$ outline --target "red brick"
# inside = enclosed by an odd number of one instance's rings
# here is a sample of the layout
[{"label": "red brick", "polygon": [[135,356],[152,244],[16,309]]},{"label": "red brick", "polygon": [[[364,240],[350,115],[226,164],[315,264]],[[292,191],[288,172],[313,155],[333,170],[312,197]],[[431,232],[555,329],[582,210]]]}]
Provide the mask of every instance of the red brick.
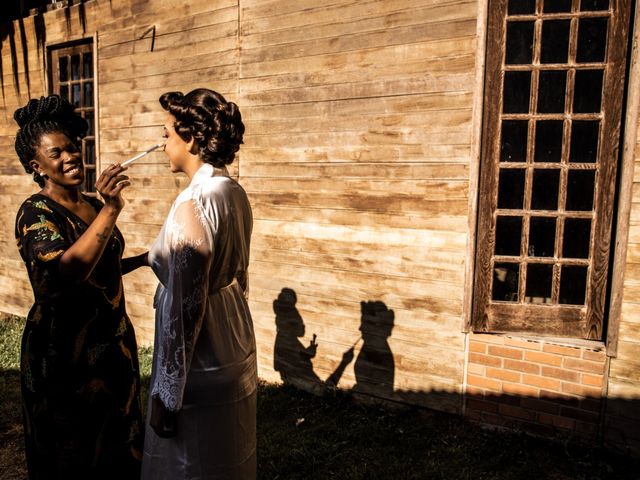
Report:
[{"label": "red brick", "polygon": [[565,417],[541,413],[539,416],[539,420],[541,424],[551,425],[555,427],[570,430],[574,429],[575,424],[575,420],[570,418],[565,418]]},{"label": "red brick", "polygon": [[552,367],[546,366],[542,368],[542,375],[544,376],[576,383],[579,383],[581,375],[579,372]]},{"label": "red brick", "polygon": [[595,413],[575,408],[567,407],[562,407],[560,413],[563,416],[572,418],[586,422],[593,423],[597,423],[599,419],[599,415]]},{"label": "red brick", "polygon": [[578,434],[584,438],[595,439],[597,432],[597,428],[598,428],[596,424],[586,422],[576,421],[576,423],[574,431]]},{"label": "red brick", "polygon": [[469,373],[477,375],[484,376],[486,372],[486,367],[483,366],[478,364],[472,363],[467,364],[467,369]]},{"label": "red brick", "polygon": [[504,341],[505,346],[510,346],[524,349],[529,350],[534,350],[538,351],[541,350],[541,343],[537,341],[533,341],[521,339],[506,337]]},{"label": "red brick", "polygon": [[539,412],[543,412],[551,414],[558,414],[560,407],[555,403],[543,400],[532,398],[528,398],[526,397],[521,400],[521,405],[525,408],[538,411]]},{"label": "red brick", "polygon": [[521,374],[515,372],[499,369],[488,367],[485,375],[489,378],[493,378],[506,381],[517,383],[521,382]]},{"label": "red brick", "polygon": [[604,371],[604,363],[594,362],[586,360],[575,359],[571,358],[565,358],[563,362],[564,368],[569,369],[585,372],[598,374],[602,374]]},{"label": "red brick", "polygon": [[467,383],[470,385],[488,389],[490,390],[499,391],[501,385],[498,381],[484,377],[473,375],[467,375]]},{"label": "red brick", "polygon": [[600,412],[602,407],[602,399],[596,399],[586,398],[580,400],[579,406],[581,409],[588,410],[594,412]]},{"label": "red brick", "polygon": [[466,395],[471,395],[475,397],[483,398],[485,395],[487,391],[485,389],[476,387],[474,386],[467,385],[466,388]]},{"label": "red brick", "polygon": [[551,344],[544,344],[543,347],[543,352],[558,354],[564,356],[579,358],[581,357],[581,349],[576,347],[563,346]]},{"label": "red brick", "polygon": [[587,386],[570,383],[563,382],[562,387],[562,392],[575,395],[586,397],[601,397],[602,393],[602,389],[600,388],[589,387]]},{"label": "red brick", "polygon": [[484,354],[486,353],[486,344],[471,340],[469,343],[469,351],[472,352]]},{"label": "red brick", "polygon": [[525,354],[525,360],[531,362],[538,363],[555,366],[560,366],[562,362],[562,357],[561,357],[547,353],[527,351]]},{"label": "red brick", "polygon": [[472,409],[487,412],[493,413],[497,413],[498,409],[498,404],[492,402],[488,402],[471,398],[467,398],[466,403],[466,409]]},{"label": "red brick", "polygon": [[540,374],[540,366],[535,364],[516,360],[506,359],[504,361],[504,368],[506,369],[513,370],[525,373],[534,374]]},{"label": "red brick", "polygon": [[545,399],[551,401],[560,405],[566,405],[579,407],[581,399],[572,395],[555,391],[550,391],[542,389],[540,391],[540,398]]},{"label": "red brick", "polygon": [[523,377],[523,383],[529,385],[535,386],[543,389],[560,391],[561,381],[544,377],[524,374]]},{"label": "red brick", "polygon": [[530,386],[520,384],[508,383],[503,383],[502,388],[503,392],[510,394],[524,396],[537,397],[539,390]]},{"label": "red brick", "polygon": [[469,362],[478,364],[491,366],[496,367],[502,367],[502,360],[497,357],[492,357],[476,353],[469,353],[468,358]]},{"label": "red brick", "polygon": [[602,388],[603,384],[603,376],[601,375],[594,375],[583,373],[582,376],[582,383],[585,385]]},{"label": "red brick", "polygon": [[604,362],[606,358],[606,352],[603,350],[594,351],[592,350],[584,350],[582,356],[583,359],[593,361],[600,362]]},{"label": "red brick", "polygon": [[523,352],[520,350],[512,348],[491,345],[488,348],[489,355],[492,355],[505,358],[509,358],[519,360],[521,360],[523,356]]},{"label": "red brick", "polygon": [[536,412],[523,408],[515,406],[507,405],[500,405],[499,410],[499,414],[503,415],[524,420],[534,421],[536,418]]},{"label": "red brick", "polygon": [[488,344],[503,345],[504,343],[504,337],[500,335],[484,334],[474,334],[471,341],[476,341]]}]

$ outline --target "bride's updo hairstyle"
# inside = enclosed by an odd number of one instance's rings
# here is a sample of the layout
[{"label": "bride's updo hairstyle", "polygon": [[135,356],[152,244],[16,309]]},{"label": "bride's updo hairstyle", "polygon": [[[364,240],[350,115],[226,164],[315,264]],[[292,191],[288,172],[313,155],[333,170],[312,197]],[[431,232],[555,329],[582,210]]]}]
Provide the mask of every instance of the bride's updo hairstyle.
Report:
[{"label": "bride's updo hairstyle", "polygon": [[162,108],[175,117],[174,127],[178,135],[187,143],[193,138],[198,149],[199,157],[205,162],[220,168],[233,162],[235,155],[243,141],[243,136],[245,129],[238,106],[232,102],[227,102],[223,96],[216,92],[205,88],[198,88],[184,95],[180,92],[169,92],[162,95],[159,100]]},{"label": "bride's updo hairstyle", "polygon": [[58,95],[54,94],[40,99],[32,99],[23,107],[18,108],[14,113],[14,118],[19,127],[15,141],[15,150],[25,171],[29,174],[33,174],[34,179],[40,187],[44,187],[44,179],[34,172],[29,163],[34,157],[42,135],[50,133],[63,133],[73,142],[78,145],[87,132],[88,124],[81,116],[74,111],[74,107],[65,99]]}]

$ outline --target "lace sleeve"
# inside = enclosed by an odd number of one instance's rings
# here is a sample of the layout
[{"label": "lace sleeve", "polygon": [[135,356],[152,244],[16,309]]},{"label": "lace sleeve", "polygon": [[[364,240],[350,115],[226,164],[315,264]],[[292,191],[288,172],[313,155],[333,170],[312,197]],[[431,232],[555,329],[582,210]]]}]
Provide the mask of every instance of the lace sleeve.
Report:
[{"label": "lace sleeve", "polygon": [[156,372],[151,394],[160,398],[167,409],[176,411],[181,408],[186,380],[198,335],[202,325],[208,287],[208,274],[211,261],[213,244],[211,230],[200,204],[195,200],[187,200],[176,207],[167,222],[168,234],[169,275],[166,287],[171,299],[160,314],[156,339]]}]

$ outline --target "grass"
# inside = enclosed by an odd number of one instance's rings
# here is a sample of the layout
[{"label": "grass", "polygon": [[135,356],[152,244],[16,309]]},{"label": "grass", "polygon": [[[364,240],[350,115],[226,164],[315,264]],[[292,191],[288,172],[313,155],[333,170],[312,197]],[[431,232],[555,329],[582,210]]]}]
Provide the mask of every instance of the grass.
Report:
[{"label": "grass", "polygon": [[[361,480],[390,479],[394,480],[427,479],[550,479],[559,480],[640,479],[640,461],[617,455],[597,447],[566,443],[559,444],[514,433],[488,430],[469,423],[460,417],[416,408],[385,408],[355,402],[349,394],[339,391],[329,392],[322,396],[315,396],[290,387],[261,382],[259,389],[258,415],[258,448],[259,478],[272,480],[320,479]],[[23,320],[18,318],[0,320],[0,480],[25,479],[19,385],[19,346]],[[145,395],[151,367],[151,349],[140,349],[141,368]]]}]

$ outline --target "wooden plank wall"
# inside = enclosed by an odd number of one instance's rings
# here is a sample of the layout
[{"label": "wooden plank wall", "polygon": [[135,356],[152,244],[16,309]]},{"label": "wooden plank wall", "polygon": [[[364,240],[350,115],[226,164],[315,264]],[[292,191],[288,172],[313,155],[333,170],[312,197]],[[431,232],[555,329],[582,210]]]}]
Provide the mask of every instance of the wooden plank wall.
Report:
[{"label": "wooden plank wall", "polygon": [[[241,41],[240,96],[249,134],[240,166],[241,181],[251,195],[255,218],[251,270],[251,306],[256,320],[261,376],[268,378],[280,378],[272,369],[274,354],[296,362],[296,351],[275,351],[275,316],[273,303],[285,287],[296,291],[296,308],[306,329],[299,342],[307,346],[316,334],[318,346],[312,369],[324,381],[339,365],[343,355],[361,336],[361,301],[378,301],[394,312],[394,326],[386,348],[393,353],[395,372],[395,398],[402,399],[405,392],[459,392],[462,380],[464,336],[460,333],[468,214],[468,195],[475,57],[477,5],[475,1],[307,1],[251,0],[241,2]],[[459,409],[457,396],[422,395],[418,402],[452,410]],[[341,386],[351,387],[356,380],[352,362],[343,374]],[[355,348],[356,358],[364,344],[360,341]]]}]

